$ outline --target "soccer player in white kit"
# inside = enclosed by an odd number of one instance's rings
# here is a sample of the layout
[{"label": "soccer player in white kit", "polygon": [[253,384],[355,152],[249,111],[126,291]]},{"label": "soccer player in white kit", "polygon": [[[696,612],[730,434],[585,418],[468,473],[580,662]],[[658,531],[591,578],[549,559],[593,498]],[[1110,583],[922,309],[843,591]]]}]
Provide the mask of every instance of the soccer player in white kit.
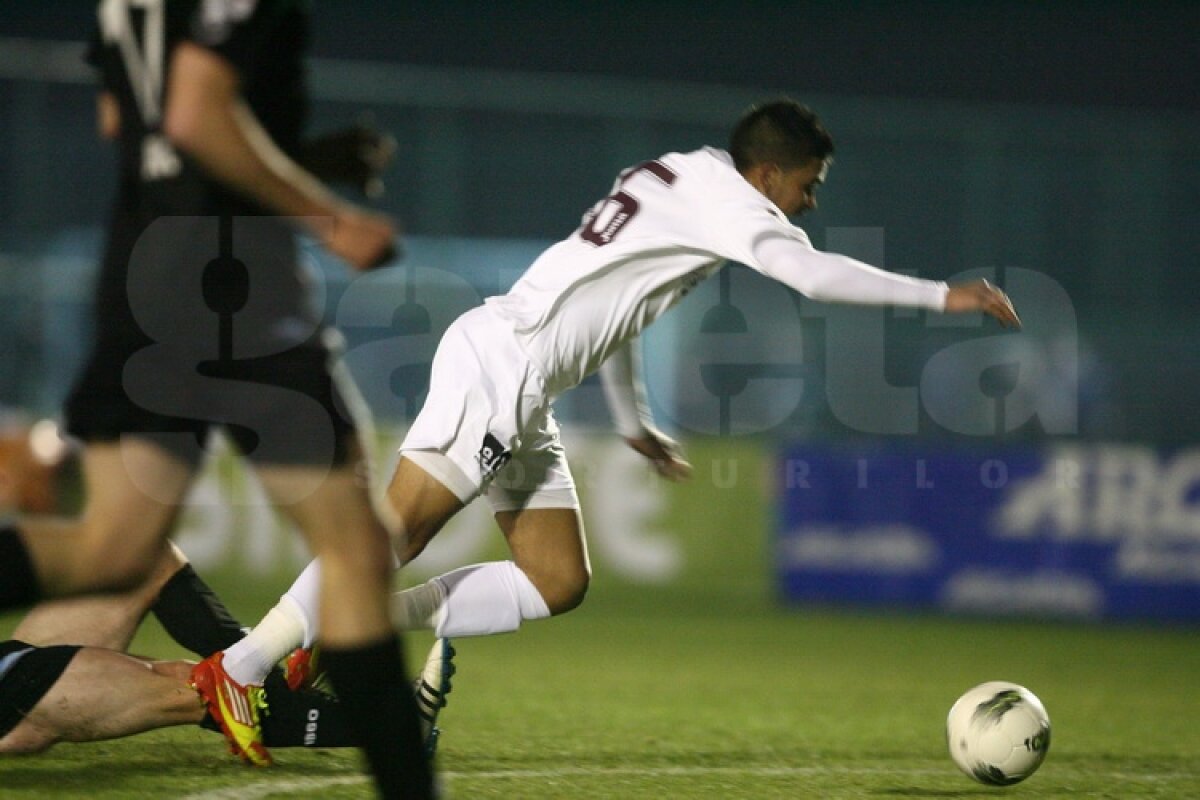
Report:
[{"label": "soccer player in white kit", "polygon": [[[401,447],[401,458],[386,494],[396,518],[398,556],[402,564],[414,559],[452,516],[478,496],[486,495],[511,551],[513,560],[465,566],[395,595],[394,620],[401,629],[428,628],[442,638],[514,631],[523,621],[567,612],[581,603],[589,582],[590,568],[576,493],[551,407],[554,399],[599,369],[618,430],[665,478],[680,479],[691,471],[674,442],[655,429],[643,397],[634,347],[638,334],[727,261],[740,262],[815,300],[913,307],[948,313],[984,312],[1008,327],[1021,324],[1006,294],[983,280],[955,285],[892,274],[844,256],[814,250],[807,235],[787,219],[816,207],[815,195],[830,166],[834,143],[817,118],[806,106],[785,99],[752,108],[735,126],[728,151],[712,148],[664,155],[621,172],[610,194],[585,214],[578,230],[543,253],[509,291],[460,316],[445,332],[433,361],[429,395]],[[261,638],[275,641],[275,648],[262,647],[257,662],[268,667],[296,645],[314,640],[315,567],[310,567],[275,610],[277,618]],[[256,648],[255,631],[235,647]]]}]

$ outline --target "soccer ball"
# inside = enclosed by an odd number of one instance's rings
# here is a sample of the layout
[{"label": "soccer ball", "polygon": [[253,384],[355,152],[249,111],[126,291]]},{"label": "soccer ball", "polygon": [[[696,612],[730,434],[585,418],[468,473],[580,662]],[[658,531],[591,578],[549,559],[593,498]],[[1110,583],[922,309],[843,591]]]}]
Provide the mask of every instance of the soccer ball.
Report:
[{"label": "soccer ball", "polygon": [[947,717],[946,732],[950,754],[956,765],[967,775],[982,783],[990,785],[1009,785],[1022,781],[1036,771],[1043,761],[1050,745],[1050,724],[1048,716],[1040,700],[1026,688],[1010,682],[994,681],[981,684],[966,691],[952,706]]}]

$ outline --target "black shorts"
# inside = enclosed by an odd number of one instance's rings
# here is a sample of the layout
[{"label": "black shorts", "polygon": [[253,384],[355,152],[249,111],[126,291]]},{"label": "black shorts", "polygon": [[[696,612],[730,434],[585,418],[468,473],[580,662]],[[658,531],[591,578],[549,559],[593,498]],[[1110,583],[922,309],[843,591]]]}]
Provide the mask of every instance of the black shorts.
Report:
[{"label": "black shorts", "polygon": [[345,464],[355,429],[349,400],[358,396],[348,377],[335,379],[331,351],[316,339],[275,355],[222,362],[183,356],[154,345],[102,344],[96,348],[72,391],[65,408],[68,432],[86,442],[115,441],[128,434],[155,442],[185,463],[195,465],[201,460],[209,430],[223,428],[242,453],[255,463],[331,467]]},{"label": "black shorts", "polygon": [[[36,647],[17,640],[0,641],[0,682],[0,739],[12,731],[57,682],[81,647],[66,645]],[[22,652],[26,650],[6,669],[5,659]]]}]

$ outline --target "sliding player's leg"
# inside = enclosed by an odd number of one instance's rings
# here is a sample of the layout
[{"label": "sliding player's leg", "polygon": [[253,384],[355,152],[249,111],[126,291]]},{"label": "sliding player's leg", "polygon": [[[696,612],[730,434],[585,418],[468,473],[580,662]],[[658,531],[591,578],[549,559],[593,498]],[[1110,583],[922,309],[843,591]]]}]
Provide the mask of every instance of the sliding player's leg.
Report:
[{"label": "sliding player's leg", "polygon": [[48,601],[35,606],[16,627],[11,641],[0,644],[0,752],[38,752],[59,741],[85,741],[122,736],[166,726],[200,722],[204,716],[203,707],[185,681],[189,667],[182,662],[153,664],[127,656],[123,652],[165,582],[186,562],[180,551],[165,543],[149,579],[129,592]]},{"label": "sliding player's leg", "polygon": [[[147,661],[105,648],[50,644],[39,646],[17,640],[0,642],[0,753],[38,753],[58,742],[81,742],[123,737],[164,727],[197,724],[210,730],[219,730],[206,717],[204,703],[187,683],[194,663],[183,661]],[[316,691],[290,691],[282,686],[282,676],[273,675],[271,713],[264,722],[264,742],[272,747],[348,747],[356,744],[346,713],[337,699]]]},{"label": "sliding player's leg", "polygon": [[241,626],[205,581],[194,571],[185,555],[173,544],[164,542],[152,574],[139,587],[126,592],[52,600],[38,604],[27,613],[13,633],[13,638],[39,645],[60,644],[86,645],[120,651],[125,650],[148,610],[153,612],[165,630],[177,643],[203,658],[238,641],[244,634]]},{"label": "sliding player's leg", "polygon": [[187,562],[182,553],[170,543],[164,542],[155,566],[148,579],[134,589],[126,592],[68,598],[43,602],[32,608],[20,622],[11,637],[35,645],[53,645],[66,644],[88,646],[118,651],[126,650],[138,627],[158,597],[162,588]]},{"label": "sliding player's leg", "polygon": [[[184,662],[148,662],[123,655],[139,625],[149,610],[188,567],[186,557],[175,546],[164,542],[154,570],[143,584],[128,592],[79,597],[43,602],[31,609],[13,632],[14,641],[3,644],[8,656],[0,683],[0,719],[0,730],[11,729],[0,744],[4,752],[37,752],[58,741],[85,741],[129,735],[154,728],[204,721],[203,705],[186,682],[191,665]],[[204,629],[213,623],[203,618],[189,622],[190,627]]]},{"label": "sliding player's leg", "polygon": [[245,635],[242,626],[212,589],[195,571],[183,553],[172,544],[162,566],[167,574],[149,608],[165,631],[179,645],[203,658],[235,643]]},{"label": "sliding player's leg", "polygon": [[[149,663],[122,654],[148,607],[170,606],[165,616],[192,641],[220,641],[241,635],[239,626],[217,597],[189,567],[184,554],[168,544],[151,580],[133,592],[39,603],[18,625],[12,641],[0,644],[0,752],[37,752],[58,741],[84,741],[122,736],[167,726],[196,723],[215,732],[221,729],[204,711],[204,704],[187,683],[194,664],[182,661]],[[355,744],[347,718],[337,700],[317,691],[289,691],[278,671],[268,677],[272,710],[262,726],[265,745],[285,747],[343,747]],[[197,617],[191,621],[182,618],[189,611]]]},{"label": "sliding player's leg", "polygon": [[113,650],[65,645],[37,647],[15,640],[0,644],[0,747],[2,753],[29,753],[41,751],[60,741],[82,742],[121,737],[167,726],[199,723],[204,718],[204,708],[186,682],[189,665],[184,662],[146,662]]},{"label": "sliding player's leg", "polygon": [[[171,544],[160,565],[155,581],[144,589],[144,602],[153,602],[150,608],[168,634],[180,645],[203,657],[207,657],[237,642],[245,635],[243,628],[217,595],[193,569],[183,553]],[[267,674],[262,682],[270,703],[270,712],[262,721],[262,743],[268,747],[307,747],[314,748],[355,746],[355,741],[345,714],[337,700],[324,691],[292,690],[281,673],[276,669]],[[174,662],[176,674],[186,686],[195,665],[189,662]],[[209,714],[199,723],[205,729],[221,733],[221,728]],[[161,663],[155,667],[161,670],[168,665]],[[144,605],[138,605],[138,609],[144,614]],[[117,640],[110,639],[111,646],[116,646]]]}]

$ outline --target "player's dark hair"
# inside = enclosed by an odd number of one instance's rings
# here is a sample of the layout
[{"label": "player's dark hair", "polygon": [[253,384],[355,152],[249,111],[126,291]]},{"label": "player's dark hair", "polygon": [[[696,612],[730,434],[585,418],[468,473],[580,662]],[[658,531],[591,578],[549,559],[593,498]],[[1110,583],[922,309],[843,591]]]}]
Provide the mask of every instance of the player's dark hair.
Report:
[{"label": "player's dark hair", "polygon": [[736,124],[730,138],[729,151],[738,170],[742,172],[759,163],[775,163],[784,168],[800,167],[813,159],[826,159],[833,155],[834,146],[832,138],[814,112],[804,105],[788,98],[753,106]]}]

